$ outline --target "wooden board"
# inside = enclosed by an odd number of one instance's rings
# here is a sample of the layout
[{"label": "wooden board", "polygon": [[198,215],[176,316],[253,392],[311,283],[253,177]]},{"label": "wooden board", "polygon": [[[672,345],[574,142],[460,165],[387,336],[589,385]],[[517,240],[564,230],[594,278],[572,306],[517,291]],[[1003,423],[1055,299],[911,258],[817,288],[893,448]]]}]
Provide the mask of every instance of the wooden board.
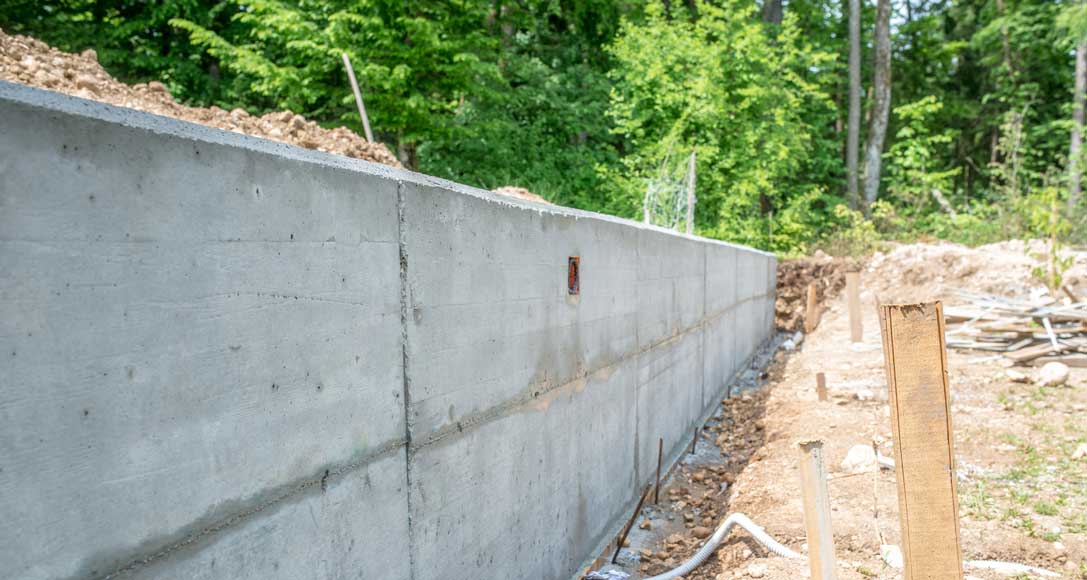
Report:
[{"label": "wooden board", "polygon": [[963,574],[957,503],[955,471],[943,308],[939,302],[909,305],[881,305],[879,309],[894,442],[903,555],[905,564],[903,580],[962,580]]},{"label": "wooden board", "polygon": [[1042,366],[1050,362],[1059,362],[1064,364],[1069,367],[1087,368],[1087,354],[1068,354],[1061,356],[1043,356],[1030,361],[1031,366]]},{"label": "wooden board", "polygon": [[863,329],[860,299],[860,272],[847,272],[845,276],[846,278],[846,288],[847,302],[852,342],[861,342],[863,338]]},{"label": "wooden board", "polygon": [[816,376],[816,388],[819,402],[824,402],[828,400],[828,397],[826,385],[825,373],[819,372]]},{"label": "wooden board", "polygon": [[818,325],[818,313],[817,290],[817,285],[814,281],[809,283],[807,290],[807,296],[805,317],[804,324],[806,335],[810,335]]},{"label": "wooden board", "polygon": [[822,441],[800,442],[800,469],[805,522],[808,546],[808,556],[812,580],[837,580],[831,513]]}]

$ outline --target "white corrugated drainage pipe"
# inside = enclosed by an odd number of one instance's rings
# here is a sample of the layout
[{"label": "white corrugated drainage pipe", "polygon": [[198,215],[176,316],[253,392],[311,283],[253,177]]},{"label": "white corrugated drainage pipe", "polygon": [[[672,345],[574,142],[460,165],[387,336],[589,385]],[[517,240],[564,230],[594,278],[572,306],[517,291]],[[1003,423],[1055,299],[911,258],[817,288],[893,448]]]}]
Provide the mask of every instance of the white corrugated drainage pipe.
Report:
[{"label": "white corrugated drainage pipe", "polygon": [[669,580],[686,575],[701,565],[717,548],[723,540],[727,537],[733,526],[739,526],[748,532],[762,545],[775,554],[786,558],[801,559],[805,557],[776,541],[745,515],[741,513],[733,513],[727,517],[705,544],[697,553],[678,567],[662,574],[646,579],[647,580]]},{"label": "white corrugated drainage pipe", "polygon": [[[645,580],[670,580],[686,575],[700,566],[719,546],[734,526],[738,525],[752,535],[759,543],[778,556],[793,559],[808,559],[803,555],[796,552],[776,541],[760,527],[742,513],[734,513],[728,516],[697,553],[678,567]],[[1015,563],[985,560],[964,561],[966,567],[994,570],[1006,574],[1017,574],[1028,573],[1048,577],[1059,577],[1057,573],[1044,569]]]}]

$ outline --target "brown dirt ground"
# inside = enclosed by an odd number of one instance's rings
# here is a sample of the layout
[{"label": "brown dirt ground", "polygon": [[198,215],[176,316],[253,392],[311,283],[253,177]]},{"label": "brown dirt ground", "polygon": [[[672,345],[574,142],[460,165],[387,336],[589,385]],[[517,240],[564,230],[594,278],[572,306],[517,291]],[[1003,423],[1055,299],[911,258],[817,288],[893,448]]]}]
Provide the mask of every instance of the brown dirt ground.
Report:
[{"label": "brown dirt ground", "polygon": [[852,260],[845,258],[833,258],[821,253],[813,257],[780,261],[777,270],[775,326],[780,331],[798,331],[803,329],[806,311],[808,284],[814,281],[816,285],[818,302],[822,303],[838,294],[845,285],[845,273],[857,269]]},{"label": "brown dirt ground", "polygon": [[[878,443],[884,456],[894,455],[876,307],[876,295],[919,300],[939,298],[953,304],[952,288],[1016,295],[1041,294],[1029,273],[1036,260],[1027,255],[1033,244],[1007,242],[975,249],[946,244],[900,246],[871,258],[862,273],[863,342],[851,343],[843,296],[831,301],[818,327],[795,352],[779,351],[766,371],[765,387],[722,402],[722,416],[709,422],[699,449],[676,468],[663,490],[661,505],[644,510],[638,520],[651,529],[633,534],[625,569],[640,578],[673,568],[699,549],[702,536],[729,513],[743,512],[793,550],[806,551],[797,465],[799,441],[820,438],[825,443],[839,579],[900,578],[900,572],[882,563],[880,544],[899,544],[897,489],[892,471],[847,474],[840,465],[851,446]],[[1043,567],[1069,578],[1087,579],[1087,457],[1074,458],[1076,447],[1087,442],[1087,369],[1073,368],[1068,385],[1051,389],[1008,380],[1004,364],[987,353],[952,350],[948,357],[957,461],[962,547],[965,560],[997,559]],[[685,580],[719,580],[754,577],[781,580],[810,577],[806,562],[773,557],[742,531],[734,531],[720,550]],[[1066,278],[1079,290],[1087,280],[1087,254],[1078,254]],[[816,372],[826,372],[831,401],[818,403],[814,388]],[[994,572],[967,568],[967,578],[1007,578]],[[864,401],[856,395],[866,391],[875,397]]]}]

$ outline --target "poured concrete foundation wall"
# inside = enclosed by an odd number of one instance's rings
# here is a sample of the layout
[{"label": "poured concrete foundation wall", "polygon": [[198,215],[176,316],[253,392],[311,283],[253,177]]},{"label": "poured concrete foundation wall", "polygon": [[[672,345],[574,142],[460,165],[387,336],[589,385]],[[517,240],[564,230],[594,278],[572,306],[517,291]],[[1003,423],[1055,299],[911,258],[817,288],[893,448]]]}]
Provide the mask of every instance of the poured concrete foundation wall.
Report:
[{"label": "poured concrete foundation wall", "polygon": [[[0,510],[0,578],[357,578],[406,579],[512,578],[567,579],[615,532],[655,467],[658,437],[673,458],[689,443],[692,429],[724,394],[726,385],[771,331],[775,262],[768,254],[580,211],[516,202],[436,179],[0,82]],[[568,257],[581,257],[581,294],[566,292]]]}]

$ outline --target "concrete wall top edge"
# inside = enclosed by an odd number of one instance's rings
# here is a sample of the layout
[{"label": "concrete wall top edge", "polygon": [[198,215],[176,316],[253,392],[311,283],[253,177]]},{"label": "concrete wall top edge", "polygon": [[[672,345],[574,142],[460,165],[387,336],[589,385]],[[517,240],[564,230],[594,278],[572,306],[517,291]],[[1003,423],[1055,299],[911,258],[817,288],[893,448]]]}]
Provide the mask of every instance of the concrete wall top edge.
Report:
[{"label": "concrete wall top edge", "polygon": [[485,199],[491,202],[551,214],[616,223],[709,244],[729,247],[773,258],[774,254],[750,247],[688,234],[624,218],[572,208],[548,205],[511,198],[488,191],[440,178],[329,153],[305,149],[297,146],[219,129],[185,121],[0,80],[0,100],[71,115],[101,120],[155,133],[175,135],[180,138],[245,149],[304,162],[343,169],[384,179],[407,182],[444,189],[456,193]]}]

